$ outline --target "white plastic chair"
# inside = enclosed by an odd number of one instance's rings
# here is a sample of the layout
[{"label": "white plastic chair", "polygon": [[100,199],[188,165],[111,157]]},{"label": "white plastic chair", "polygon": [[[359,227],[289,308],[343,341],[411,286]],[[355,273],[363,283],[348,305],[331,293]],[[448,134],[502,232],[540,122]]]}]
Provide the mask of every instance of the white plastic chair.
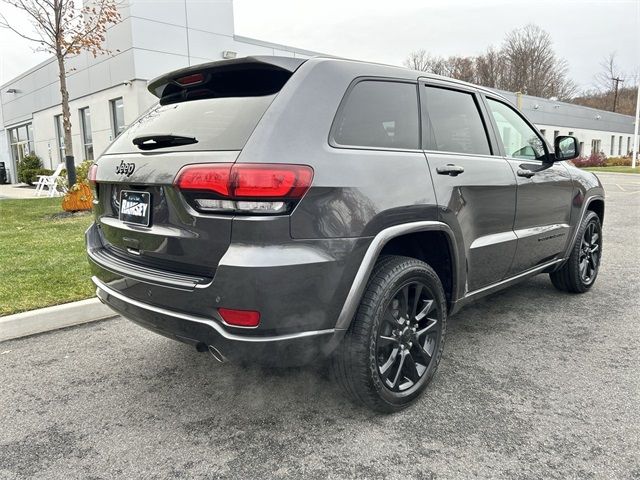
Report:
[{"label": "white plastic chair", "polygon": [[58,185],[58,179],[65,165],[64,163],[59,163],[52,175],[37,175],[37,181],[35,195],[40,197],[44,192],[45,187],[47,187],[48,196],[51,197],[61,194],[57,189]]}]

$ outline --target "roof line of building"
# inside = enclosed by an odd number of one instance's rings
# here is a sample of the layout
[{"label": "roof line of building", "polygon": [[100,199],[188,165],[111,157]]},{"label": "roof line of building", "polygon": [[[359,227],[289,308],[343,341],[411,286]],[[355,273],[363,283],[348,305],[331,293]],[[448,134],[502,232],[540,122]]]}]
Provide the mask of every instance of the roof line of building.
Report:
[{"label": "roof line of building", "polygon": [[55,61],[55,57],[51,55],[51,57],[47,59],[28,69],[17,76],[4,83],[0,86],[0,90],[9,85],[34,72]]},{"label": "roof line of building", "polygon": [[[625,118],[629,118],[634,119],[634,116],[608,110],[600,109],[579,104],[560,100],[554,100],[550,98],[540,97],[526,94],[522,93],[522,98],[533,99],[538,99],[542,100],[546,102],[552,102],[556,104],[590,110],[594,112],[603,112],[609,115],[613,115]],[[508,94],[509,95],[517,95],[517,92],[511,92],[503,90],[497,89],[489,89],[496,91],[502,95]]]},{"label": "roof line of building", "polygon": [[233,38],[238,41],[264,47],[277,49],[290,52],[298,53],[309,56],[324,56],[325,54],[318,52],[299,48],[277,43],[262,40],[244,36],[234,34]]}]

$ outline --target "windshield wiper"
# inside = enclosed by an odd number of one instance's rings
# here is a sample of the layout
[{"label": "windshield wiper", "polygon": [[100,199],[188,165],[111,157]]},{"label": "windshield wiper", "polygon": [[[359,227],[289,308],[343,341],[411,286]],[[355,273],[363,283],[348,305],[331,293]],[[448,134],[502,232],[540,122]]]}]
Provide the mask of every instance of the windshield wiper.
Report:
[{"label": "windshield wiper", "polygon": [[198,140],[194,137],[170,134],[149,134],[136,137],[132,140],[132,143],[142,150],[149,150],[168,147],[198,143]]}]

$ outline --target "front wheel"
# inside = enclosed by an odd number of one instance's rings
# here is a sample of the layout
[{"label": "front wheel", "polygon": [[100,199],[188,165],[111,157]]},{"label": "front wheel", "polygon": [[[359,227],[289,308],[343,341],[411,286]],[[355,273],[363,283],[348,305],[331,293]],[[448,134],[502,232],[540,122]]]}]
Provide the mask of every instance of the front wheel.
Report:
[{"label": "front wheel", "polygon": [[416,259],[398,256],[384,256],[377,262],[358,310],[333,360],[333,370],[338,382],[353,400],[377,411],[394,412],[406,407],[422,394],[435,373],[442,354],[446,325],[446,302],[442,285],[437,275],[429,265]]},{"label": "front wheel", "polygon": [[595,212],[589,211],[582,220],[569,258],[563,266],[557,271],[550,273],[550,277],[553,284],[557,289],[574,293],[584,293],[592,287],[598,275],[602,252],[602,230],[599,218]]}]

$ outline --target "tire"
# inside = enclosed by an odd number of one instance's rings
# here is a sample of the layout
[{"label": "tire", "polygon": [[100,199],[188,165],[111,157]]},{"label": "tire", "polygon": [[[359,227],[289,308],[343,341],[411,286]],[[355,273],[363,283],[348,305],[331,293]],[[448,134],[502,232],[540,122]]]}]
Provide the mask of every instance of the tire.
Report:
[{"label": "tire", "polygon": [[569,258],[560,269],[549,274],[552,283],[559,290],[574,293],[586,293],[593,285],[597,277],[602,256],[602,230],[598,214],[589,210],[580,224]]},{"label": "tire", "polygon": [[395,412],[407,407],[423,393],[436,371],[441,358],[446,330],[446,300],[441,282],[434,270],[428,264],[413,258],[398,256],[383,256],[376,263],[356,314],[343,340],[332,358],[332,369],[334,378],[351,399],[376,411],[387,413]]}]

